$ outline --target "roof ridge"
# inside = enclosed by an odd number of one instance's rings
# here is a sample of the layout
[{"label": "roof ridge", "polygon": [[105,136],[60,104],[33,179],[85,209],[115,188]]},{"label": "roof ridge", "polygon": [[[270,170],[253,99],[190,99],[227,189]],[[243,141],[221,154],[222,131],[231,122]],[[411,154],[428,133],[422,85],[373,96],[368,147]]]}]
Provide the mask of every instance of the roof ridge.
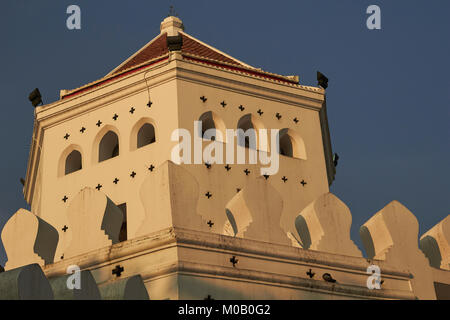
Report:
[{"label": "roof ridge", "polygon": [[62,95],[60,99],[64,99],[73,94],[88,88],[108,82],[117,78],[120,78],[132,71],[138,69],[155,64],[168,58],[169,53],[162,55],[146,61],[140,64],[132,66],[119,72],[109,74],[101,78],[88,83],[76,88],[72,89],[66,89]]},{"label": "roof ridge", "polygon": [[201,56],[190,53],[182,53],[183,56],[189,58],[193,58],[207,62],[212,62],[216,64],[220,65],[224,67],[233,67],[241,70],[234,70],[238,72],[243,72],[250,71],[253,75],[268,76],[275,78],[282,81],[286,81],[293,84],[298,84],[298,80],[295,79],[291,76],[287,76],[283,75],[262,70],[261,68],[248,67],[244,65],[237,66],[233,64],[221,61],[214,59]]},{"label": "roof ridge", "polygon": [[248,68],[256,69],[258,69],[238,59],[206,43],[187,33],[182,31],[180,31],[178,32],[188,37],[206,47],[232,60],[233,60],[239,64],[240,64]]}]

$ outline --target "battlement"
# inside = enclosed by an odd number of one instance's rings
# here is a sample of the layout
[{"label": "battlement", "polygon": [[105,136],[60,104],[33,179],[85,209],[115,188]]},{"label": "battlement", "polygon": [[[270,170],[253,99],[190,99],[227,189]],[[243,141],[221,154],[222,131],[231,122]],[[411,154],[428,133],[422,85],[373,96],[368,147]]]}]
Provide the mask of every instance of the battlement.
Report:
[{"label": "battlement", "polygon": [[[420,249],[418,244],[418,224],[414,214],[395,200],[378,212],[361,227],[361,234],[368,257],[364,257],[350,238],[351,214],[347,206],[330,192],[321,195],[302,210],[292,222],[296,231],[287,233],[281,228],[282,197],[272,185],[271,179],[261,177],[249,179],[247,184],[231,198],[223,209],[223,223],[215,228],[211,227],[219,222],[208,221],[197,211],[200,195],[199,182],[185,167],[166,161],[145,178],[140,190],[140,196],[146,215],[135,238],[120,242],[119,237],[123,217],[119,208],[100,191],[86,187],[70,202],[66,214],[70,222],[65,232],[68,237],[58,239],[56,229],[31,212],[21,209],[12,216],[2,231],[2,238],[8,257],[6,271],[34,263],[40,265],[49,279],[65,276],[70,265],[77,265],[82,270],[89,270],[98,286],[140,275],[151,299],[202,299],[208,295],[218,299],[309,299],[337,297],[355,299],[442,299],[450,283],[448,217],[422,236]],[[369,289],[367,268],[374,265],[379,267],[381,275],[381,289]],[[64,258],[55,263],[54,255],[57,247],[63,248]],[[14,230],[29,230],[26,234],[19,234]],[[119,275],[113,271],[118,267],[122,270]]]}]

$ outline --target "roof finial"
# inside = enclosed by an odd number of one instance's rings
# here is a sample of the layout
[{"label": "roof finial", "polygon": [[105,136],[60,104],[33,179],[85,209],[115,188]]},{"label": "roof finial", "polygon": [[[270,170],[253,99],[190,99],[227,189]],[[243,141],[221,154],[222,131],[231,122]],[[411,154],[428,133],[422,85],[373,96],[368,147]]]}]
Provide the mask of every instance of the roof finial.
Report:
[{"label": "roof finial", "polygon": [[168,16],[162,21],[160,26],[161,34],[166,32],[168,36],[177,36],[179,31],[183,31],[184,27],[182,22],[178,17],[174,16]]},{"label": "roof finial", "polygon": [[168,17],[173,16],[178,17],[178,14],[175,12],[174,7],[175,6],[171,5],[170,4]]}]

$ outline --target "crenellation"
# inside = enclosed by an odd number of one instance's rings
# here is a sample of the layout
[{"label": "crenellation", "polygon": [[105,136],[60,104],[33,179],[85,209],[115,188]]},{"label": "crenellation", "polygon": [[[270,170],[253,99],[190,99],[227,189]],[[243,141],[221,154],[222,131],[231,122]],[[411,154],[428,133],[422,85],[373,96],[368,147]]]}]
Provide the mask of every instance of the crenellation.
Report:
[{"label": "crenellation", "polygon": [[[54,263],[55,253],[59,238],[57,230],[45,221],[28,210],[23,209],[19,209],[7,222],[3,228],[1,235],[2,240],[8,259],[5,265],[6,270],[14,269],[29,264],[36,263],[41,265]],[[26,230],[26,232],[20,232],[20,230]]]},{"label": "crenellation", "polygon": [[53,292],[48,280],[45,276],[41,268],[38,264],[34,263],[35,264],[27,264],[20,267],[11,269],[7,271],[0,273],[0,300],[53,300],[54,297]]},{"label": "crenellation", "polygon": [[166,161],[152,172],[144,181],[140,190],[140,196],[145,210],[146,216],[136,234],[136,237],[169,227],[183,227],[198,230],[207,230],[208,228],[205,220],[198,214],[197,207],[199,196],[199,186],[194,176],[182,167],[176,165],[170,161]]},{"label": "crenellation", "polygon": [[121,210],[106,196],[102,193],[91,188],[85,188],[71,201],[67,210],[68,224],[68,229],[59,247],[65,258],[72,257],[87,252],[117,243],[119,242],[119,233],[124,218]]},{"label": "crenellation", "polygon": [[56,300],[100,300],[101,298],[99,289],[95,280],[89,270],[85,270],[79,271],[72,272],[62,276],[50,277],[48,279],[53,292],[54,298]]},{"label": "crenellation", "polygon": [[352,217],[349,209],[341,200],[331,193],[326,193],[315,200],[299,213],[301,214],[295,220],[295,224],[302,247],[306,249],[314,250],[352,256],[362,257],[362,253],[353,242],[350,238],[350,230],[352,221]]},{"label": "crenellation", "polygon": [[263,177],[259,177],[250,180],[241,191],[236,194],[227,204],[225,208],[228,221],[233,230],[232,236],[288,245],[290,241],[288,239],[280,224],[280,219],[283,206],[283,202],[282,198],[276,190]]},{"label": "crenellation", "polygon": [[432,267],[441,269],[450,270],[450,215],[449,215],[421,236],[419,244],[420,248],[428,259]]},{"label": "crenellation", "polygon": [[416,295],[421,299],[436,299],[433,282],[433,278],[430,266],[428,260],[418,246],[418,236],[419,226],[416,217],[407,208],[397,201],[392,201],[361,226],[361,237],[370,258],[385,260],[392,264],[411,272],[414,276],[411,282],[412,288]]},{"label": "crenellation", "polygon": [[102,284],[99,287],[100,292],[102,300],[149,300],[149,296],[146,288],[141,276],[140,275],[136,275],[131,277],[120,279],[110,282]]}]

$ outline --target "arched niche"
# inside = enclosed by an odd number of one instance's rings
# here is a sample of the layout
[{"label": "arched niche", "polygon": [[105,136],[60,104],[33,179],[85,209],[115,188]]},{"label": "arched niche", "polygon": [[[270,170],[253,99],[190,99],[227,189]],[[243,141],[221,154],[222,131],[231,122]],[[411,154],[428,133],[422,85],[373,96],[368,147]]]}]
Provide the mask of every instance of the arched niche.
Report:
[{"label": "arched niche", "polygon": [[59,160],[58,167],[58,176],[64,176],[73,173],[82,169],[83,165],[83,158],[81,148],[80,146],[73,144],[65,149],[61,155]]},{"label": "arched niche", "polygon": [[146,117],[141,119],[137,122],[136,122],[131,131],[130,138],[130,150],[135,150],[152,144],[157,141],[157,129],[154,120]]},{"label": "arched niche", "polygon": [[[246,114],[240,118],[237,124],[237,129],[242,129],[244,132],[244,139],[239,139],[239,136],[237,140],[238,145],[248,148],[252,148],[252,143],[251,139],[254,139],[255,149],[267,152],[271,151],[269,145],[270,141],[270,130],[266,130],[266,137],[260,136],[261,130],[265,129],[263,122],[255,117],[254,115],[250,114]],[[249,128],[254,130],[254,135],[250,134]],[[264,143],[261,146],[261,138]]]},{"label": "arched niche", "polygon": [[211,138],[206,137],[207,140],[213,140],[222,142],[226,142],[226,127],[223,120],[215,113],[211,111],[207,111],[200,116],[198,120],[201,124],[201,131],[199,125],[199,132],[196,133],[201,137],[205,139],[205,132],[208,130],[211,130],[207,132],[210,134]]},{"label": "arched niche", "polygon": [[295,131],[291,129],[286,128],[279,130],[279,148],[280,154],[289,157],[296,158],[306,160],[307,158],[306,149],[304,141],[300,135]]},{"label": "arched niche", "polygon": [[111,125],[107,125],[99,132],[94,140],[93,147],[93,157],[94,163],[98,162],[102,162],[112,158],[117,157],[120,153],[120,137],[117,129]]}]

